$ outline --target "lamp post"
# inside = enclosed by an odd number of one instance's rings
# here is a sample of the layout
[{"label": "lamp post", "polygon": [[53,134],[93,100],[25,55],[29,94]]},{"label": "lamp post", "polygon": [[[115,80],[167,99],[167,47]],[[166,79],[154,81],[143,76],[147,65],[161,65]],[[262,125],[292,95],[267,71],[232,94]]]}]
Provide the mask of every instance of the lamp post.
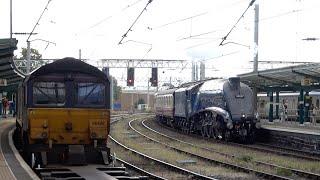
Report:
[{"label": "lamp post", "polygon": [[12,39],[12,0],[10,0],[10,39]]},{"label": "lamp post", "polygon": [[56,43],[54,42],[42,39],[36,39],[29,41],[28,39],[27,42],[27,58],[26,69],[26,73],[29,74],[31,69],[31,50],[30,43],[34,41],[42,41],[47,43],[47,47],[49,44],[53,44],[56,45]]}]

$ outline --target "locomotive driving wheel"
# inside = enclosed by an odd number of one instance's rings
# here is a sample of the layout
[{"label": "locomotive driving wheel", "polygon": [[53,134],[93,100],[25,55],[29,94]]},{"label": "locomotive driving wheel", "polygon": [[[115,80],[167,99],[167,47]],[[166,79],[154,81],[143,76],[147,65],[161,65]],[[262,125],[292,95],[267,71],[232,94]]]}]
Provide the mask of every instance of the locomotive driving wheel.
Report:
[{"label": "locomotive driving wheel", "polygon": [[216,139],[221,139],[222,141],[225,137],[225,130],[224,125],[221,119],[218,119],[216,123],[215,131],[216,137]]},{"label": "locomotive driving wheel", "polygon": [[213,137],[213,129],[212,125],[208,125],[206,126],[207,128],[207,132],[206,136],[210,138],[211,137]]},{"label": "locomotive driving wheel", "polygon": [[212,127],[213,126],[211,126],[206,123],[204,123],[203,125],[202,123],[201,132],[202,137],[206,137],[210,138],[212,134],[212,129],[211,131]]}]

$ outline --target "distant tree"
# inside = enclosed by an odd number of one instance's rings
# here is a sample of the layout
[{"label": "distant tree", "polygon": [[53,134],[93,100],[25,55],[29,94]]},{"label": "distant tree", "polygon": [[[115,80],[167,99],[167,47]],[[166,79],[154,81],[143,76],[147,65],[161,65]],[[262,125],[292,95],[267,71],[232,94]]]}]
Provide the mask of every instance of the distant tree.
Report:
[{"label": "distant tree", "polygon": [[120,98],[120,97],[122,90],[121,86],[118,86],[117,81],[114,77],[112,77],[113,79],[113,95],[114,101],[118,101]]},{"label": "distant tree", "polygon": [[[42,58],[42,53],[41,55],[37,49],[31,48],[30,50],[30,54],[31,60],[33,60],[30,65],[31,65],[31,67],[30,72],[39,67],[45,64],[45,62],[41,60]],[[27,48],[22,48],[22,49],[20,53],[20,57],[15,56],[14,58],[17,59],[22,60],[26,60],[27,58]],[[22,67],[20,70],[25,73],[27,72],[26,69],[26,67]]]},{"label": "distant tree", "polygon": [[[31,48],[30,50],[31,54],[30,52],[31,58],[33,60],[37,60],[42,59],[42,54],[40,54],[38,50],[33,48]],[[19,59],[27,59],[27,48],[22,48],[21,55]]]}]

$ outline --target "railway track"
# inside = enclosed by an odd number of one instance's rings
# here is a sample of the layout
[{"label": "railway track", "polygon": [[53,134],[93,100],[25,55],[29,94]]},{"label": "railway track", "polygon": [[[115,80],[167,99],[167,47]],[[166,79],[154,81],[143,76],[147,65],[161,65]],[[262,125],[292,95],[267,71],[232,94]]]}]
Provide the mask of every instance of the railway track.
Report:
[{"label": "railway track", "polygon": [[[133,149],[116,140],[115,138],[110,135],[109,136],[109,137],[115,144],[123,149],[128,152],[132,153],[145,161],[144,163],[138,162],[139,166],[144,166],[145,169],[139,167],[132,164],[131,162],[131,164],[135,170],[140,171],[144,174],[148,175],[151,179],[206,179],[215,180],[215,178],[203,175],[175,165],[164,161],[154,157],[152,157],[148,155]],[[151,173],[150,171],[144,170],[156,165],[157,167],[157,172],[155,173]],[[110,123],[114,123],[119,121],[121,119],[117,119],[113,121]],[[164,176],[155,175],[156,173],[161,174]],[[115,149],[114,145],[112,149]],[[164,177],[166,176],[170,178],[168,178]]]},{"label": "railway track", "polygon": [[[258,143],[251,145],[242,144],[230,142],[227,143],[231,145],[232,145],[246,148],[263,152],[276,154],[284,156],[302,159],[314,161],[320,161],[320,158],[315,154],[316,155],[312,155],[312,153],[308,153],[308,152],[295,149],[291,149],[278,146],[275,146],[267,144],[262,143]],[[225,142],[220,142],[223,143]]]},{"label": "railway track", "polygon": [[[283,171],[292,173],[298,176],[303,178],[314,179],[320,179],[320,175],[315,173],[307,172],[302,170],[291,168],[289,168],[282,166],[270,163],[252,159],[250,161],[258,165],[267,166],[270,168],[276,169],[280,169]],[[144,123],[145,121],[145,120],[141,122],[144,127],[153,132],[157,134],[167,138],[174,141],[181,143],[186,144],[192,147],[193,147],[207,151],[234,159],[240,158],[240,157],[233,154],[224,153],[210,148],[204,147],[199,146],[182,140],[171,137],[165,134],[159,132],[149,127]],[[241,170],[246,171],[247,171],[245,167],[241,167],[244,168]],[[258,172],[258,176],[260,173],[262,172]],[[222,162],[218,162],[216,163],[220,163]]]},{"label": "railway track", "polygon": [[[275,154],[278,155],[290,157],[313,161],[320,161],[320,159],[319,154],[313,152],[309,152],[301,150],[291,148],[287,148],[268,144],[262,143],[256,143],[251,145],[232,142],[226,142],[218,140],[212,139],[208,139],[208,141],[213,141],[211,142],[223,144],[236,146],[253,150],[262,152]],[[158,122],[157,123],[158,125],[167,129],[172,129],[175,131],[177,130],[170,127],[166,126]],[[202,136],[195,134],[193,135],[199,138],[203,138]]]},{"label": "railway track", "polygon": [[[80,180],[84,180],[89,178],[94,179],[109,179],[103,174],[107,174],[117,179],[138,179],[142,180],[147,179],[156,179],[163,180],[163,178],[148,172],[120,158],[116,158],[117,163],[122,165],[120,166],[111,166],[95,165],[91,165],[83,167],[62,166],[43,168],[35,168],[36,174],[42,179],[65,179]],[[137,172],[143,176],[129,176],[128,170]]]},{"label": "railway track", "polygon": [[[191,156],[199,158],[212,163],[215,164],[240,171],[242,172],[255,174],[256,176],[268,179],[291,179],[286,177],[285,177],[268,173],[266,172],[260,171],[245,167],[234,164],[213,159],[209,158],[206,157],[198,154],[192,153],[189,152],[168,144],[166,143],[161,142],[157,140],[142,133],[133,127],[131,124],[134,120],[133,120],[129,122],[129,126],[136,132],[142,136],[143,136],[148,139],[163,145],[165,146],[181,153],[187,154]],[[180,142],[180,143],[185,141],[178,140],[174,138],[168,137],[172,140]],[[200,148],[196,146],[194,144],[193,147]]]},{"label": "railway track", "polygon": [[[58,179],[67,179],[78,180],[93,179],[97,180],[114,179],[142,179],[140,180],[149,179],[164,179],[162,178],[143,170],[136,166],[131,164],[123,159],[116,158],[116,162],[114,166],[110,165],[96,164],[90,164],[83,166],[71,166],[63,164],[52,164],[45,167],[37,167],[33,169],[36,175],[41,179],[47,180]],[[111,115],[112,123],[123,119],[130,116],[127,114],[121,114],[119,115]],[[13,132],[11,132],[11,137],[12,136]]]},{"label": "railway track", "polygon": [[313,152],[302,150],[290,148],[279,146],[263,143],[254,143],[257,145],[266,148],[274,149],[279,151],[279,154],[284,152],[285,150],[286,155],[294,157],[299,157],[310,160],[319,161],[320,161],[320,154],[315,152]]},{"label": "railway track", "polygon": [[[131,148],[130,148],[119,142],[111,136],[109,136],[112,141],[116,143],[116,144],[129,151],[148,160],[148,161],[152,161],[153,163],[163,167],[169,170],[174,171],[174,173],[178,172],[181,173],[181,176],[186,176],[185,177],[187,179],[208,179],[212,180],[216,179],[208,176],[205,176],[198,173],[193,172],[189,170],[176,166],[172,164],[168,163],[156,158],[154,158],[143,153],[137,151]],[[154,177],[152,176],[151,176],[151,178],[160,179],[167,179],[159,176]],[[153,174],[151,173],[143,170],[149,174]]]}]

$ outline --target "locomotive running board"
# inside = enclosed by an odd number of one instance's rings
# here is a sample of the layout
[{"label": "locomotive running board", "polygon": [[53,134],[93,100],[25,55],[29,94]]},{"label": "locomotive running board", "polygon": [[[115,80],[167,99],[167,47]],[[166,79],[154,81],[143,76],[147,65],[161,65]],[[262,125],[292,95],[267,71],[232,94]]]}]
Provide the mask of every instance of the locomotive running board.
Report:
[{"label": "locomotive running board", "polygon": [[85,156],[85,152],[84,147],[83,145],[68,145],[68,157],[67,164],[72,165],[85,165],[87,164]]}]

